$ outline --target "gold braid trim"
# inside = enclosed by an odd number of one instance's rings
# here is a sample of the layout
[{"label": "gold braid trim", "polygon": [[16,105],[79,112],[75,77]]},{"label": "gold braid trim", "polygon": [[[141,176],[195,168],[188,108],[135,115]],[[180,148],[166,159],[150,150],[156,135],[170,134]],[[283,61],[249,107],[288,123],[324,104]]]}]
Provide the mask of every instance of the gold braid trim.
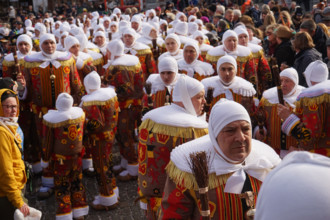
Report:
[{"label": "gold braid trim", "polygon": [[100,52],[99,48],[87,48],[87,49],[95,52],[100,53]]},{"label": "gold braid trim", "polygon": [[3,61],[2,65],[5,66],[10,67],[15,65],[15,63],[16,62],[12,61],[3,60]]},{"label": "gold braid trim", "polygon": [[305,97],[301,99],[295,103],[296,107],[297,108],[301,108],[305,106],[309,106],[323,104],[321,103],[327,102],[325,103],[330,103],[330,94],[325,93],[317,97],[311,97],[313,98],[307,97]]},{"label": "gold braid trim", "polygon": [[108,100],[104,101],[95,101],[97,100],[93,101],[83,102],[82,106],[89,106],[96,105],[101,106],[111,104],[114,102],[117,102],[117,98],[116,96]]},{"label": "gold braid trim", "polygon": [[[24,67],[27,68],[33,68],[38,67],[44,62],[24,62]],[[70,58],[70,59],[63,61],[58,60],[56,61],[60,62],[61,66],[67,66],[71,65],[75,62],[73,57]]]},{"label": "gold braid trim", "polygon": [[[175,184],[180,185],[184,184],[184,188],[198,190],[199,188],[194,175],[191,173],[185,172],[181,170],[171,161],[170,161],[166,167],[165,169],[166,169],[168,175]],[[225,184],[227,180],[233,173],[230,173],[218,176],[214,173],[210,173],[212,174],[209,174],[209,187],[208,185],[209,190],[213,189]],[[182,158],[183,160],[187,158]]]},{"label": "gold braid trim", "polygon": [[244,63],[252,59],[253,57],[252,52],[250,55],[242,57],[238,56],[236,60],[239,62],[243,62]]},{"label": "gold braid trim", "polygon": [[149,131],[153,130],[151,131],[154,133],[162,134],[176,137],[185,138],[197,138],[205,135],[208,134],[208,128],[202,128],[182,127],[178,127],[167,125],[158,124],[150,119],[145,119],[147,120],[143,121],[139,128],[139,130],[143,129],[147,129]]},{"label": "gold braid trim", "polygon": [[151,49],[145,49],[141,50],[136,50],[137,52],[136,56],[137,55],[144,55],[151,54]]},{"label": "gold braid trim", "polygon": [[273,106],[278,104],[273,104],[268,101],[268,100],[263,97],[262,98],[260,101],[260,105],[267,106]]},{"label": "gold braid trim", "polygon": [[85,120],[85,113],[82,113],[84,114],[80,117],[76,119],[71,119],[57,123],[52,123],[45,120],[43,120],[43,124],[44,124],[49,127],[54,128],[62,127],[69,124],[74,124],[82,122]]},{"label": "gold braid trim", "polygon": [[257,52],[252,53],[253,58],[258,58],[262,57],[263,53],[262,50],[260,50]]},{"label": "gold braid trim", "polygon": [[139,63],[133,66],[118,65],[114,66],[111,65],[109,68],[110,71],[114,69],[115,67],[118,70],[131,71],[135,71],[139,69],[141,69],[141,64]]},{"label": "gold braid trim", "polygon": [[103,57],[100,58],[95,60],[93,60],[93,65],[95,66],[101,64],[102,64],[103,60]]},{"label": "gold braid trim", "polygon": [[219,58],[220,58],[224,55],[217,56],[213,56],[208,53],[207,53],[205,58],[206,58],[207,61],[212,62],[217,62]]}]

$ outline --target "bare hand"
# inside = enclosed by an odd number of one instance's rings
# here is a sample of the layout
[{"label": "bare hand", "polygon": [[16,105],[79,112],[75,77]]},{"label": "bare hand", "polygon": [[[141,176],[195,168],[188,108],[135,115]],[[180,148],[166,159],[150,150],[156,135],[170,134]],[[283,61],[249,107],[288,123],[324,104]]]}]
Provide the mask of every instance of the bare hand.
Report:
[{"label": "bare hand", "polygon": [[283,63],[281,63],[280,70],[282,71],[287,68],[289,68],[289,66],[287,64]]},{"label": "bare hand", "polygon": [[290,107],[285,106],[281,104],[278,104],[277,107],[277,111],[278,115],[281,119],[285,121],[291,114],[291,112],[289,108]]},{"label": "bare hand", "polygon": [[263,134],[260,133],[260,130],[256,131],[255,135],[256,139],[260,141],[264,141],[265,137],[264,133],[265,135],[265,131],[263,128]]},{"label": "bare hand", "polygon": [[30,214],[29,211],[29,207],[25,202],[22,207],[18,209],[23,213],[24,217],[25,217]]},{"label": "bare hand", "polygon": [[25,78],[22,74],[18,74],[17,77],[17,82],[21,83],[21,84],[23,87],[22,91],[23,89],[24,91],[26,84]]}]

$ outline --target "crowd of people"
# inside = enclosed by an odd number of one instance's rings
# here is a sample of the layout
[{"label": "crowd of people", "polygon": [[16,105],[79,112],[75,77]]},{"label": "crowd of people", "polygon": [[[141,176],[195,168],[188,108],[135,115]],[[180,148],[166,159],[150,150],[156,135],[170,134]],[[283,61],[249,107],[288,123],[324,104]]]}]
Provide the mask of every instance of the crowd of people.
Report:
[{"label": "crowd of people", "polygon": [[[15,215],[40,217],[41,213],[29,206],[24,194],[26,186],[31,180],[31,173],[42,178],[38,195],[38,199],[46,199],[54,194],[56,199],[56,219],[85,219],[90,209],[109,211],[118,207],[120,191],[115,181],[137,181],[138,202],[147,219],[324,219],[329,217],[330,191],[326,181],[329,177],[330,161],[330,83],[329,79],[330,59],[330,8],[325,1],[320,1],[310,13],[294,2],[270,0],[267,5],[249,1],[220,1],[207,7],[168,2],[164,8],[159,7],[142,12],[133,7],[123,11],[117,7],[108,15],[89,8],[66,7],[66,3],[54,11],[36,15],[30,7],[28,16],[9,16],[9,23],[0,27],[2,57],[0,87],[0,211],[6,219],[13,219]],[[86,190],[82,181],[83,177],[96,177],[98,193],[90,204],[86,201]],[[119,164],[113,164],[112,151],[114,143],[119,146],[121,159]],[[326,178],[322,185],[317,179]]]}]

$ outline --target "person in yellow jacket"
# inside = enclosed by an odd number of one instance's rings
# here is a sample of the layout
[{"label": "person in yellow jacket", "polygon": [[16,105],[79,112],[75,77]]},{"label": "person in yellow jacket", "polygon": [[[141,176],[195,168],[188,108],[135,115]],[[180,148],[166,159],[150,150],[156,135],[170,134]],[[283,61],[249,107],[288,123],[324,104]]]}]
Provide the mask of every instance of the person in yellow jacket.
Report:
[{"label": "person in yellow jacket", "polygon": [[15,210],[19,209],[26,217],[29,213],[29,208],[21,194],[27,180],[25,170],[25,166],[22,157],[22,150],[20,137],[16,131],[18,127],[17,121],[19,113],[19,104],[17,96],[12,90],[6,89],[0,89],[0,96],[1,101],[0,110],[0,181],[0,211],[2,219],[13,219]]}]

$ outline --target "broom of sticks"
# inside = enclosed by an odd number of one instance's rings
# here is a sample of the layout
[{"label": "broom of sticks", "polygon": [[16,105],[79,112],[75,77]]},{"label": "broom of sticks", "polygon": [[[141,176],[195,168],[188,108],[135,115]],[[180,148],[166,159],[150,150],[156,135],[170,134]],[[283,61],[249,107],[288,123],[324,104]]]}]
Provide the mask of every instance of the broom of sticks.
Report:
[{"label": "broom of sticks", "polygon": [[200,212],[203,220],[209,220],[210,218],[210,211],[209,207],[208,190],[209,181],[208,168],[208,158],[205,151],[201,152],[192,153],[188,156],[190,157],[189,165],[196,180],[199,189],[199,193],[201,206],[201,210]]}]

